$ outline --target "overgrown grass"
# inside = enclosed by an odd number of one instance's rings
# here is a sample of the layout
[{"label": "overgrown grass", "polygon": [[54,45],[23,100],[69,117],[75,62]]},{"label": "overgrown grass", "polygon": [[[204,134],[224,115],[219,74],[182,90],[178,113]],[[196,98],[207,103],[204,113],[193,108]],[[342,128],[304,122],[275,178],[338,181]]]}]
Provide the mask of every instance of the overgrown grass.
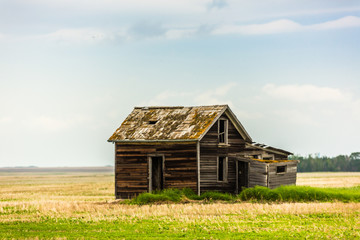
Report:
[{"label": "overgrown grass", "polygon": [[241,201],[292,202],[314,202],[312,201],[327,202],[337,201],[346,202],[360,202],[360,186],[348,188],[319,188],[304,186],[282,186],[275,189],[270,189],[265,187],[257,186],[256,187],[244,189],[239,195],[233,195],[228,193],[214,192],[207,192],[203,193],[199,196],[190,189],[185,189],[181,190],[177,189],[168,189],[161,191],[157,191],[153,193],[142,193],[135,198],[126,202],[130,204],[137,204],[139,205],[166,202],[172,202],[174,203],[183,202],[187,200],[199,200],[214,201],[218,200],[230,202]]},{"label": "overgrown grass", "polygon": [[125,203],[142,205],[145,204],[157,203],[166,202],[171,202],[175,203],[182,202],[190,200],[200,200],[213,201],[217,200],[228,201],[236,201],[236,196],[228,193],[214,192],[209,191],[204,193],[199,196],[195,194],[193,190],[186,188],[181,190],[179,189],[167,189],[160,191],[156,191],[152,193],[144,193],[140,194],[133,199],[126,202]]},{"label": "overgrown grass", "polygon": [[262,201],[268,201],[291,202],[310,202],[314,201],[327,202],[337,201],[346,202],[360,202],[360,186],[347,188],[319,188],[304,186],[282,186],[275,189],[269,189],[265,187],[257,186],[253,188],[248,188],[242,191],[238,196],[240,200],[247,201],[251,200]]}]

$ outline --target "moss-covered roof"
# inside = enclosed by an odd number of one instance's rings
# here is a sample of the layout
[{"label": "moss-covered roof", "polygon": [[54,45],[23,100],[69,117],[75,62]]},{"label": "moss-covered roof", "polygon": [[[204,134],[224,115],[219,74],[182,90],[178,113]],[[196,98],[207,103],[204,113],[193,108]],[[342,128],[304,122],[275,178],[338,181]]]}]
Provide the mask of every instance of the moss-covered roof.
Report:
[{"label": "moss-covered roof", "polygon": [[128,116],[121,125],[108,140],[109,142],[126,141],[150,141],[173,140],[198,140],[216,120],[229,107],[226,105],[214,105],[212,106],[182,107],[135,107],[133,111]]}]

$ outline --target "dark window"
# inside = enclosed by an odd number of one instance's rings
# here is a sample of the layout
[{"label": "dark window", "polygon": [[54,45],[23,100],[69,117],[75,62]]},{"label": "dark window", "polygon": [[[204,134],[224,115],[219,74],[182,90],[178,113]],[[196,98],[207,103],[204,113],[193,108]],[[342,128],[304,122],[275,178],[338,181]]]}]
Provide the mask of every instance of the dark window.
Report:
[{"label": "dark window", "polygon": [[227,143],[227,120],[223,119],[220,119],[219,122],[218,132],[219,136],[218,135],[219,139],[219,143]]},{"label": "dark window", "polygon": [[149,121],[148,123],[151,125],[153,125],[157,123],[157,121]]},{"label": "dark window", "polygon": [[226,181],[227,175],[226,177],[227,173],[227,164],[226,157],[218,157],[218,171],[217,175],[218,177],[218,181]]},{"label": "dark window", "polygon": [[286,171],[286,166],[277,166],[276,173],[285,173]]}]

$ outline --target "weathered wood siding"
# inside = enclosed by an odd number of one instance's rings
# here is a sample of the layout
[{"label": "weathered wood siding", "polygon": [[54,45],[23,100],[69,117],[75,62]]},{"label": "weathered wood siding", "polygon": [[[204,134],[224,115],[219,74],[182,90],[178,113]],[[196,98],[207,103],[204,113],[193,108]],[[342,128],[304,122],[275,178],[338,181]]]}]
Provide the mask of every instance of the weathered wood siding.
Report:
[{"label": "weathered wood siding", "polygon": [[265,163],[253,160],[254,161],[250,161],[249,170],[249,182],[248,187],[263,186],[267,187],[268,176],[267,171],[267,164]]},{"label": "weathered wood siding", "polygon": [[[274,188],[278,187],[282,185],[291,185],[296,184],[297,164],[297,162],[293,161],[295,162],[275,163],[269,164],[268,171],[268,176],[269,178],[268,183],[268,187],[270,188]],[[277,169],[277,166],[286,166],[286,172],[282,173],[276,173]]]},{"label": "weathered wood siding", "polygon": [[196,192],[197,188],[197,160],[196,143],[155,143],[151,144],[137,143],[116,143],[115,146],[116,151],[115,168],[115,192],[116,198],[131,198],[143,192],[147,192],[149,188],[149,171],[148,158],[152,155],[163,155],[165,160],[164,163],[164,188],[182,188],[186,187],[191,188]]},{"label": "weathered wood siding", "polygon": [[[245,142],[234,126],[225,114],[221,117],[228,119],[228,145],[222,145],[218,143],[218,124],[216,123],[210,128],[208,132],[203,138],[200,142],[200,192],[209,191],[214,191],[229,192],[234,193],[236,190],[236,154],[240,153],[245,147]],[[218,156],[228,157],[228,176],[227,181],[223,182],[217,182],[217,160]]]}]

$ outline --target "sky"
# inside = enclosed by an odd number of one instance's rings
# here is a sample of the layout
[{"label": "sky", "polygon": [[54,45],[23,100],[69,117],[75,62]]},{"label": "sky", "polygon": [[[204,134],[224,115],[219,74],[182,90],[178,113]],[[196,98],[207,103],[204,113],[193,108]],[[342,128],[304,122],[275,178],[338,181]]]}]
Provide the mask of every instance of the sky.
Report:
[{"label": "sky", "polygon": [[0,167],[27,166],[51,167],[60,166],[101,166],[114,164],[114,145],[107,140],[135,106],[169,105],[186,106],[228,104],[254,141],[287,150],[299,155],[316,154],[332,156],[360,151],[360,2],[349,0],[344,1],[332,0],[183,0],[179,1],[151,0],[103,0],[99,1],[43,0],[0,0]]}]

